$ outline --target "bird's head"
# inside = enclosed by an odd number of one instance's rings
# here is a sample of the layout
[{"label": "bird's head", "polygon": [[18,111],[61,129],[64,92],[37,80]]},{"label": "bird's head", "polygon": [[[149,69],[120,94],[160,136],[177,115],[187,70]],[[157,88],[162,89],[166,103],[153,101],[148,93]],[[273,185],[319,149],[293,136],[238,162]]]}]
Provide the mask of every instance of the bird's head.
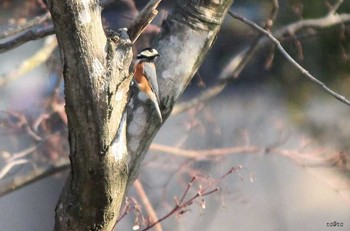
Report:
[{"label": "bird's head", "polygon": [[153,48],[147,48],[143,49],[137,56],[137,59],[144,59],[149,61],[153,61],[154,60],[159,56],[160,56],[157,50]]}]

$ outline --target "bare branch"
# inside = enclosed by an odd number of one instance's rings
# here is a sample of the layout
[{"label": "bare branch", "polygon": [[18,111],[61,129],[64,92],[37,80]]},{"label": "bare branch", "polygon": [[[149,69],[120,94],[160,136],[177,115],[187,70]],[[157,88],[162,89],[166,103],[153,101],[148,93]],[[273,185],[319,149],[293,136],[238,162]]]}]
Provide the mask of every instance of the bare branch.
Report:
[{"label": "bare branch", "polygon": [[33,153],[37,148],[37,146],[35,145],[33,146],[32,146],[20,152],[15,153],[10,157],[12,158],[7,159],[6,162],[11,162],[24,157],[28,155],[29,154]]},{"label": "bare branch", "polygon": [[335,151],[331,151],[318,148],[313,150],[304,150],[304,147],[295,150],[293,149],[285,149],[277,147],[277,145],[265,147],[261,147],[252,145],[241,146],[237,146],[222,148],[211,149],[201,150],[196,150],[186,149],[168,146],[160,144],[152,144],[150,148],[154,151],[162,152],[168,154],[186,158],[203,159],[226,155],[245,154],[271,153],[283,156],[291,160],[297,164],[304,167],[328,167],[337,165],[343,157],[341,153]]},{"label": "bare branch", "polygon": [[[236,14],[231,10],[229,10],[229,13],[232,17],[237,19],[243,22],[257,30],[262,33],[270,39],[287,59],[290,63],[291,63],[303,74],[313,82],[318,85],[328,93],[338,100],[344,103],[349,106],[350,106],[350,101],[343,96],[335,92],[329,88],[322,82],[316,78],[312,75],[305,69],[292,58],[284,49],[278,40],[269,32],[259,26],[253,22],[248,20],[245,18]],[[350,20],[350,16],[349,14],[349,18]]]},{"label": "bare branch", "polygon": [[179,156],[190,158],[194,158],[201,159],[210,157],[214,156],[231,154],[246,153],[251,153],[262,152],[265,150],[264,149],[253,146],[244,146],[232,147],[215,149],[203,150],[189,150],[158,144],[153,143],[150,148],[155,151],[165,152]]},{"label": "bare branch", "polygon": [[128,32],[130,39],[132,43],[136,43],[135,42],[144,30],[151,22],[156,16],[159,13],[156,9],[159,4],[162,0],[151,0],[143,9],[139,14],[132,24],[129,28]]},{"label": "bare branch", "polygon": [[25,164],[29,162],[30,162],[30,160],[24,159],[17,159],[19,160],[15,160],[10,162],[3,167],[0,172],[0,179],[1,179],[9,173],[9,172],[12,168],[16,166]]},{"label": "bare branch", "polygon": [[[285,34],[294,35],[297,31],[307,27],[318,28],[325,28],[348,22],[350,21],[350,14],[329,14],[322,18],[312,19],[300,20],[285,26],[273,32],[273,36],[278,39],[282,38]],[[261,35],[259,40],[255,40],[250,47],[245,49],[235,56],[223,69],[223,70],[219,76],[219,79],[225,79],[230,76],[237,78],[241,72],[254,55],[258,48],[263,47],[268,41],[268,39],[264,39]]]},{"label": "bare branch", "polygon": [[[241,60],[240,59],[238,64],[232,74],[232,67],[229,66],[225,68],[227,70],[223,70],[219,78],[220,79],[224,79],[224,81],[220,81],[215,85],[207,89],[198,96],[186,102],[181,102],[183,103],[176,104],[172,112],[172,116],[183,112],[191,108],[201,102],[206,101],[214,97],[220,93],[225,88],[228,83],[230,79],[223,78],[222,76],[232,75],[236,79],[255,53],[257,51],[259,43],[263,35],[259,35],[253,42]],[[266,23],[265,28],[270,29],[273,25],[278,13],[279,8],[279,4],[278,0],[272,0],[272,4],[273,6],[271,11],[270,16]]]},{"label": "bare branch", "polygon": [[[146,193],[145,192],[143,187],[140,181],[136,179],[133,185],[145,208],[151,220],[151,222],[154,222],[158,220],[158,217],[151,204]],[[154,227],[156,231],[161,231],[163,230],[161,225],[162,224],[158,223]]]},{"label": "bare branch", "polygon": [[15,48],[29,41],[36,40],[45,37],[49,35],[54,34],[54,28],[52,24],[49,25],[44,27],[37,28],[27,31],[24,33],[8,41],[1,43],[0,44],[0,53],[3,53],[7,51]]},{"label": "bare branch", "polygon": [[333,26],[338,24],[350,22],[350,14],[332,14],[330,15],[326,15],[326,16],[322,18],[301,20],[284,27],[278,30],[273,33],[274,37],[278,38],[282,37],[286,33],[290,34],[294,34],[295,33],[299,30],[306,27],[319,28],[325,28]]},{"label": "bare branch", "polygon": [[332,7],[328,14],[331,15],[336,13],[336,12],[343,2],[343,0],[338,0]]},{"label": "bare branch", "polygon": [[41,16],[39,16],[31,20],[26,23],[15,28],[12,28],[8,30],[1,33],[0,34],[0,39],[3,39],[24,31],[29,29],[51,19],[51,16],[49,12],[47,12],[47,13]]},{"label": "bare branch", "polygon": [[270,30],[271,29],[273,25],[275,20],[276,20],[279,9],[279,0],[272,0],[272,5],[273,5],[269,18],[266,23],[265,28]]},{"label": "bare branch", "polygon": [[157,224],[163,221],[171,216],[175,214],[179,214],[179,215],[183,214],[187,211],[187,207],[193,204],[193,202],[197,199],[201,199],[201,208],[205,210],[205,203],[203,197],[205,197],[219,191],[220,190],[218,186],[221,181],[228,176],[236,172],[237,168],[236,167],[229,168],[231,169],[219,178],[214,180],[213,182],[209,182],[207,186],[205,187],[199,186],[196,192],[193,196],[188,199],[185,198],[187,198],[190,191],[194,186],[195,181],[199,178],[195,176],[192,177],[190,181],[187,185],[185,190],[180,200],[175,199],[176,203],[173,209],[171,210],[165,215],[155,222],[150,224],[141,231],[144,231],[149,230]]},{"label": "bare branch", "polygon": [[40,180],[48,176],[50,176],[56,173],[69,169],[70,165],[69,166],[69,162],[68,158],[63,160],[59,162],[56,162],[52,165],[48,167],[44,167],[33,169],[31,172],[24,175],[20,175],[15,177],[8,182],[4,184],[1,185],[0,190],[0,197],[12,192],[32,183]]}]

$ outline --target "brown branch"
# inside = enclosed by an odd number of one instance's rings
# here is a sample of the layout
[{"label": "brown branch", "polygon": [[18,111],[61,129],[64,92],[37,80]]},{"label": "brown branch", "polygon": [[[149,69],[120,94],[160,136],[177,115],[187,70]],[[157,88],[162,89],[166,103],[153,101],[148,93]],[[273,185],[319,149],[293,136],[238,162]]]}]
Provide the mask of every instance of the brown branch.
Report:
[{"label": "brown branch", "polygon": [[46,14],[36,17],[33,19],[22,25],[17,26],[19,27],[13,28],[12,28],[1,33],[0,34],[0,39],[3,39],[11,36],[24,31],[27,30],[28,30],[35,26],[42,24],[42,23],[51,19],[51,16],[49,12],[46,13]]},{"label": "brown branch", "polygon": [[174,147],[158,144],[151,144],[151,150],[165,153],[181,157],[201,159],[210,158],[224,155],[243,154],[243,153],[248,154],[269,153],[283,156],[291,160],[297,164],[304,167],[328,167],[337,165],[341,162],[342,158],[342,154],[338,152],[321,149],[307,150],[303,150],[303,147],[300,147],[300,150],[294,150],[288,149],[278,148],[276,144],[272,146],[264,147],[260,147],[251,145],[247,146],[238,146],[223,148],[212,149],[202,150],[195,150],[185,149]]},{"label": "brown branch", "polygon": [[132,43],[136,43],[135,42],[144,30],[151,22],[156,16],[158,14],[157,7],[161,1],[162,0],[151,0],[142,10],[129,28],[128,31],[129,36]]},{"label": "brown branch", "polygon": [[38,28],[27,31],[24,33],[6,42],[0,43],[0,53],[3,53],[10,50],[15,48],[29,41],[36,40],[45,37],[49,35],[54,34],[54,28],[52,24],[49,25],[44,27],[42,27]]},{"label": "brown branch", "polygon": [[[248,146],[239,146],[226,148],[206,150],[191,150],[156,144],[152,144],[150,148],[154,151],[158,151],[177,156],[189,158],[209,158],[224,155],[228,155],[248,153],[252,154],[257,153],[274,153],[285,157],[291,160],[297,164],[304,167],[330,167],[334,166],[341,161],[340,153],[334,152],[325,156],[321,156],[322,153],[330,153],[326,150],[318,149],[308,151],[284,149],[279,148]],[[46,177],[69,168],[67,158],[63,161],[53,165],[48,168],[41,168],[33,170],[33,171],[25,176],[17,176],[9,183],[5,184],[0,187],[0,196],[1,196],[21,188],[33,182],[35,182]],[[15,155],[15,160],[33,151],[31,147]],[[146,203],[140,194],[139,194],[142,199],[146,209],[153,220],[159,220],[152,217],[158,217],[151,215],[151,209],[147,208]],[[180,202],[184,200],[184,196],[181,196]]]},{"label": "brown branch", "polygon": [[158,144],[153,143],[150,147],[151,150],[155,151],[164,152],[175,155],[188,158],[196,158],[200,159],[205,158],[216,156],[232,154],[247,153],[251,153],[262,152],[266,149],[256,147],[254,146],[241,146],[235,147],[223,148],[204,150],[194,150],[184,149]]},{"label": "brown branch", "polygon": [[[144,206],[151,220],[151,222],[154,222],[158,220],[158,217],[149,200],[147,194],[146,194],[142,185],[140,181],[137,178],[134,183],[133,185]],[[155,230],[157,231],[161,231],[163,230],[161,224],[159,223],[158,222],[155,226]]]},{"label": "brown branch", "polygon": [[131,206],[131,203],[135,200],[130,200],[127,196],[125,199],[124,205],[115,224],[114,227],[115,228],[118,223],[128,214],[133,210],[134,206]]},{"label": "brown branch", "polygon": [[12,179],[8,182],[0,185],[0,197],[19,189],[25,186],[35,182],[59,172],[69,169],[70,165],[68,159],[65,159],[59,162],[55,162],[54,164],[47,167],[36,168],[31,171],[31,172],[24,175],[17,176]]},{"label": "brown branch", "polygon": [[[341,102],[345,103],[346,105],[350,106],[350,101],[343,96],[335,92],[329,88],[322,82],[312,75],[305,69],[292,58],[285,50],[282,46],[280,42],[269,32],[256,24],[253,22],[243,17],[236,14],[231,10],[229,10],[229,13],[232,17],[241,21],[252,27],[262,33],[270,39],[276,46],[289,62],[295,66],[299,71],[314,83],[319,86],[325,91],[332,96]],[[350,19],[350,14],[349,17]]]},{"label": "brown branch", "polygon": [[200,183],[197,191],[193,196],[186,200],[186,198],[198,177],[194,176],[192,178],[189,183],[188,183],[184,192],[179,201],[175,198],[176,203],[173,209],[172,209],[165,215],[155,222],[151,224],[150,224],[145,228],[141,230],[144,231],[149,230],[157,224],[163,221],[171,216],[175,214],[179,214],[180,215],[186,212],[187,211],[187,207],[193,204],[193,202],[197,199],[201,199],[201,208],[204,209],[206,208],[205,203],[203,197],[205,197],[219,191],[220,190],[218,186],[220,182],[228,176],[236,172],[237,171],[237,167],[231,167],[225,174],[211,182],[210,182],[205,186],[207,187],[202,187]]},{"label": "brown branch", "polygon": [[[179,214],[183,214],[185,212],[185,208],[192,204],[197,198],[201,198],[207,196],[216,192],[219,191],[219,188],[216,188],[209,191],[199,190],[198,191],[196,194],[189,199],[176,204],[174,208],[164,216],[155,222],[151,224],[142,230],[143,231],[149,230],[156,225],[161,222],[178,212]],[[186,197],[189,191],[189,189],[192,187],[193,181],[197,178],[193,177],[191,181],[188,185],[184,194],[183,197],[184,198]]]}]

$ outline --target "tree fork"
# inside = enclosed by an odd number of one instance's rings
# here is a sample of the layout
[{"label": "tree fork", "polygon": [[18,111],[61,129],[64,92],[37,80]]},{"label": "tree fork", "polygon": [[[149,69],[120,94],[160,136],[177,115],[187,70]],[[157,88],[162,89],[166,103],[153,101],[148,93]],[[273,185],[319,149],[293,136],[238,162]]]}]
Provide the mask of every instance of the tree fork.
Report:
[{"label": "tree fork", "polygon": [[[233,0],[178,0],[177,4],[171,15],[163,23],[161,32],[156,38],[153,44],[161,56],[156,62],[160,99],[160,105],[164,121],[169,116],[176,101],[185,89],[200,66],[216,38],[224,18]],[[136,95],[130,101],[128,109],[128,119],[127,134],[129,157],[129,176],[128,185],[130,186],[137,177],[142,162],[154,136],[155,136],[161,126],[155,114],[151,114],[153,109],[146,104]]]},{"label": "tree fork", "polygon": [[[72,170],[67,180],[56,209],[56,230],[111,230],[117,218],[127,186],[136,178],[142,161],[151,141],[161,126],[158,119],[152,112],[152,108],[136,94],[128,102],[130,76],[128,72],[132,57],[130,45],[136,40],[140,32],[129,30],[130,41],[123,29],[116,36],[109,39],[104,34],[101,21],[101,10],[97,0],[49,0],[49,5],[59,45],[64,70],[66,109],[68,119],[71,166]],[[202,0],[179,0],[176,8],[163,25],[163,29],[153,45],[163,56],[157,63],[158,79],[160,86],[161,105],[166,118],[170,114],[174,103],[188,84],[215,40],[224,17],[233,0]],[[146,8],[151,12],[149,14],[139,13],[143,17],[154,18],[159,0],[151,0]],[[136,18],[134,25],[142,31],[148,23],[138,23]],[[130,161],[126,162],[128,154]]]}]

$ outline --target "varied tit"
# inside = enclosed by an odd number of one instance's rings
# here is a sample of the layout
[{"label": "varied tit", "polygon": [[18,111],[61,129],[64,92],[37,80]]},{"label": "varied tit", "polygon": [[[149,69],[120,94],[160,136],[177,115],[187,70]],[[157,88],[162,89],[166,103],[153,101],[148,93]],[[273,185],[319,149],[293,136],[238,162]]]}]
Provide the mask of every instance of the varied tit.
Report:
[{"label": "varied tit", "polygon": [[159,55],[156,49],[152,48],[144,48],[137,56],[137,60],[134,66],[134,74],[133,78],[135,83],[140,91],[147,95],[154,105],[159,117],[162,123],[162,115],[159,106],[159,93],[156,73],[156,69],[154,61]]}]

